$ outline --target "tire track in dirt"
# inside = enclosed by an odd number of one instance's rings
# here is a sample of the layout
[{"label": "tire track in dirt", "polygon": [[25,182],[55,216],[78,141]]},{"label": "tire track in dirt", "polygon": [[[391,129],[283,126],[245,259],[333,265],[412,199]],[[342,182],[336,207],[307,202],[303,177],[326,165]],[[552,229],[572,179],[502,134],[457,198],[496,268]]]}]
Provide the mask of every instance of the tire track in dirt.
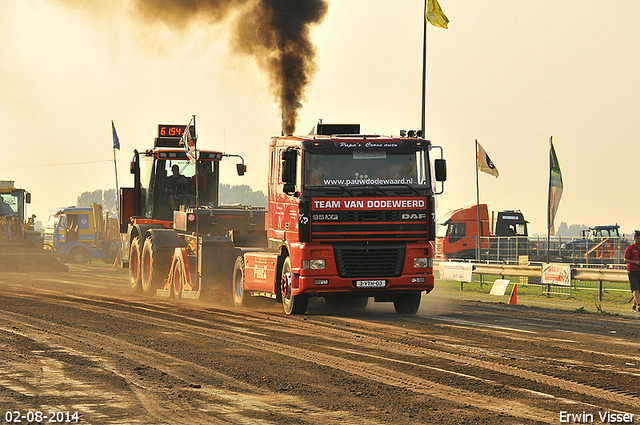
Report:
[{"label": "tire track in dirt", "polygon": [[[193,310],[181,315],[171,312],[171,306],[168,302],[161,303],[157,300],[134,300],[125,306],[120,300],[97,300],[86,297],[88,304],[109,303],[119,311],[133,306],[147,316],[157,314],[166,315],[168,323],[173,322],[172,315],[194,329],[193,333],[206,329],[220,328],[218,341],[244,338],[241,343],[250,349],[256,346],[256,342],[270,337],[274,340],[281,340],[283,335],[316,335],[323,341],[316,346],[327,357],[318,362],[308,359],[309,353],[292,350],[286,342],[267,341],[272,344],[256,348],[272,354],[285,349],[284,355],[299,360],[334,367],[330,364],[344,357],[327,354],[333,348],[331,341],[351,347],[351,352],[342,350],[352,363],[346,363],[338,368],[346,373],[364,377],[363,373],[353,373],[349,369],[359,367],[366,370],[371,363],[362,359],[371,358],[372,352],[389,353],[394,358],[378,358],[376,366],[384,369],[365,379],[388,379],[398,374],[391,365],[382,367],[380,363],[393,363],[409,357],[428,360],[432,359],[447,360],[464,368],[466,373],[476,370],[478,375],[468,379],[487,380],[487,376],[496,377],[501,380],[505,377],[514,377],[544,385],[558,392],[581,394],[600,402],[623,404],[637,402],[637,397],[631,394],[621,395],[616,388],[604,389],[560,377],[529,370],[519,365],[521,358],[532,358],[537,361],[550,360],[592,367],[608,372],[629,373],[624,371],[616,371],[612,364],[600,366],[570,358],[550,359],[536,358],[527,352],[527,347],[498,351],[482,346],[482,342],[470,341],[440,334],[435,335],[402,327],[400,319],[392,325],[379,326],[371,319],[361,320],[330,318],[333,322],[341,320],[347,325],[326,323],[324,318],[311,316],[293,317],[243,310],[226,311],[221,309],[209,309],[197,310],[198,306],[187,307],[178,303],[178,307]],[[510,328],[480,325],[458,321],[447,324],[450,334],[455,335],[459,329],[467,330],[476,326],[483,326],[475,332],[483,332],[499,338],[526,343],[530,340],[528,332],[518,332],[517,337]],[[621,359],[628,356],[574,347],[576,341],[542,336],[541,332],[533,332],[538,341],[550,344],[560,344],[576,353],[589,353]],[[439,339],[428,346],[416,342],[417,338]],[[525,381],[521,387],[511,387],[515,391],[532,392]],[[591,406],[582,396],[574,400],[566,399],[562,402],[575,402]],[[557,418],[557,410],[549,413],[548,409],[539,413],[550,418]],[[619,340],[608,339],[618,345],[625,345],[632,349],[632,344]],[[426,386],[423,378],[419,378],[414,387]],[[408,337],[398,338],[397,332],[407,332]],[[117,317],[110,307],[106,314]],[[441,373],[456,373],[455,368]],[[359,323],[359,329],[354,329],[353,323]],[[415,318],[406,321],[411,322],[423,319]],[[183,332],[182,328],[168,332]],[[524,398],[529,404],[536,401]],[[597,338],[605,343],[608,338]],[[548,397],[543,392],[538,397]],[[135,314],[129,320],[137,320]],[[157,326],[166,326],[156,322]]]},{"label": "tire track in dirt", "polygon": [[[232,338],[250,348],[285,354],[290,357],[339,369],[347,373],[428,395],[436,395],[456,403],[467,403],[493,411],[507,412],[515,416],[545,422],[557,413],[535,408],[534,406],[497,398],[455,388],[405,374],[364,361],[355,361],[308,350],[267,341],[254,335],[248,335],[235,325],[230,325],[203,320],[201,325],[195,327],[210,326],[197,331],[209,338],[225,340]],[[621,402],[619,394],[509,366],[470,358],[466,356],[402,344],[387,342],[383,345],[378,337],[362,336],[356,345],[352,341],[348,341],[351,345],[364,346],[371,350],[379,350],[388,351],[388,345],[396,346],[396,352],[401,351],[414,355],[444,358],[468,366],[472,366],[500,374],[507,374],[559,388],[564,391],[577,392],[603,400]],[[115,311],[98,306],[92,306],[95,311],[102,314],[109,314],[130,320],[138,320],[186,332],[182,327],[175,327],[175,321],[151,317],[146,314],[158,309],[153,303],[138,307],[145,313]],[[296,333],[301,332],[300,327],[308,328],[319,335],[336,334],[343,338],[353,338],[353,332],[320,325],[306,321],[298,321],[294,324]],[[270,325],[282,331],[284,326],[292,326],[291,321],[286,318],[269,316]],[[178,319],[185,319],[198,322],[200,319],[175,314],[162,309],[162,314],[173,316]],[[623,395],[623,403],[637,406],[637,399]],[[532,391],[525,388],[515,388],[528,393],[530,397]],[[252,324],[266,322],[263,320],[251,320]],[[223,327],[228,330],[217,329],[213,330],[209,327]],[[564,397],[565,402],[580,400],[570,400]],[[238,322],[237,315],[233,319]]]},{"label": "tire track in dirt", "polygon": [[[175,424],[211,423],[212,419],[220,418],[219,423],[262,423],[269,424],[284,423],[279,417],[292,423],[311,424],[360,424],[363,420],[346,411],[326,411],[293,396],[278,394],[254,387],[202,366],[112,337],[45,321],[14,313],[1,312],[3,325],[0,332],[22,336],[46,347],[41,353],[42,358],[37,367],[44,363],[53,364],[45,353],[64,353],[81,358],[121,379],[136,397],[137,404],[145,410],[139,419],[129,418],[127,423],[148,423],[149,416],[160,423]],[[182,381],[196,400],[196,406],[186,406],[160,399],[154,395],[158,389],[140,383],[139,376],[119,365],[122,361],[120,356],[144,369],[151,362],[154,369]],[[79,395],[69,389],[74,386],[81,395],[90,383],[83,383],[66,376],[62,366],[57,365],[55,390],[41,381],[37,384],[30,385],[23,374],[0,374],[0,384],[23,396],[53,397],[62,395],[60,391],[63,384],[65,399]],[[107,406],[107,411],[121,407],[125,412],[136,408],[131,405],[130,395],[126,391],[120,394],[107,394],[108,398],[114,399],[114,406]],[[98,423],[105,423],[106,417],[98,411],[101,407],[85,404],[76,409],[98,418]],[[243,391],[224,390],[217,386],[193,383],[204,380],[221,381],[226,386],[238,388]],[[274,420],[259,419],[255,414],[271,417],[275,415]],[[91,342],[91,346],[81,344],[78,340]],[[92,346],[102,347],[96,354]],[[367,423],[379,424],[367,417]],[[12,365],[5,363],[6,369],[12,369]],[[37,394],[43,388],[46,394]],[[122,423],[120,418],[112,423]],[[76,335],[77,339],[67,336]]]}]

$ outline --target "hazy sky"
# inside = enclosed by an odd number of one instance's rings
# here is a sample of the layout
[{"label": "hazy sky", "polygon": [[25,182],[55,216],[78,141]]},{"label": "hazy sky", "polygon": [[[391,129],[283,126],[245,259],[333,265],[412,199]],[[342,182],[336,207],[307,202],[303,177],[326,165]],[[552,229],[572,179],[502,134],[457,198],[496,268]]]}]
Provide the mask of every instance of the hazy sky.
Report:
[{"label": "hazy sky", "polygon": [[[439,0],[450,21],[448,30],[428,26],[427,138],[444,148],[449,170],[445,193],[438,198],[438,217],[452,209],[476,202],[474,138],[479,140],[501,173],[499,178],[480,173],[480,199],[492,210],[521,209],[530,222],[530,231],[545,234],[550,139],[552,135],[564,181],[564,191],[555,222],[590,225],[619,223],[626,234],[640,226],[639,154],[640,121],[640,1],[542,0],[497,1]],[[235,176],[234,159],[224,161],[222,181],[232,184],[247,184],[266,193],[267,147],[269,137],[280,133],[280,110],[267,85],[267,79],[251,58],[234,54],[230,49],[228,22],[214,25],[200,19],[181,31],[159,23],[142,22],[130,0],[91,1],[33,0],[1,0],[0,5],[0,122],[5,134],[0,157],[0,179],[11,179],[34,196],[29,211],[44,221],[53,208],[75,204],[77,196],[84,191],[115,188],[111,125],[114,119],[122,147],[116,151],[120,186],[132,185],[129,164],[134,149],[151,149],[158,123],[187,123],[192,114],[196,114],[199,147],[241,154],[249,168],[244,178]],[[318,69],[301,111],[297,133],[307,134],[320,117],[326,122],[358,122],[365,133],[393,134],[420,126],[422,54],[423,0],[332,0],[326,20],[312,32],[318,51]]]}]

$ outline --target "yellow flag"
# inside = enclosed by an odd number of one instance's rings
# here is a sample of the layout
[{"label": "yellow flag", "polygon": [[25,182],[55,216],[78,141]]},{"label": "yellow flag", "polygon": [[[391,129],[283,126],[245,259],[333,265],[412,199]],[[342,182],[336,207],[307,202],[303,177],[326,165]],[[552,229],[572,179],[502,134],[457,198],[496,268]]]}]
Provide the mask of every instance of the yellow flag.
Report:
[{"label": "yellow flag", "polygon": [[433,25],[441,28],[448,29],[447,25],[449,20],[444,14],[437,0],[426,0],[426,14],[425,18]]}]

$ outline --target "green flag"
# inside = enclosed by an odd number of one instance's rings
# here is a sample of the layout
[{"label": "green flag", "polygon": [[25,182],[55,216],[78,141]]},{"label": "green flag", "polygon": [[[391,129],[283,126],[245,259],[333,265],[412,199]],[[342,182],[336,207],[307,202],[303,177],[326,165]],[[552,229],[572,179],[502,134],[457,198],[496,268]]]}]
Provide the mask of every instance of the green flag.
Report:
[{"label": "green flag", "polygon": [[552,141],[552,136],[550,139],[550,170],[549,185],[548,208],[548,235],[555,235],[554,221],[561,197],[562,196],[563,186],[562,176],[560,168]]}]

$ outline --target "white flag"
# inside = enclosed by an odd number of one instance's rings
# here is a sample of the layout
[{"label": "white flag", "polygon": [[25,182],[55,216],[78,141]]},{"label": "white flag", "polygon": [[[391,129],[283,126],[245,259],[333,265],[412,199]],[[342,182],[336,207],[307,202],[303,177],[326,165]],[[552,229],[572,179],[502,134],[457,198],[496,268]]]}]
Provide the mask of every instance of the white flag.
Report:
[{"label": "white flag", "polygon": [[180,143],[184,145],[186,154],[191,164],[195,164],[196,160],[196,145],[194,140],[190,132],[190,123],[186,126]]}]

